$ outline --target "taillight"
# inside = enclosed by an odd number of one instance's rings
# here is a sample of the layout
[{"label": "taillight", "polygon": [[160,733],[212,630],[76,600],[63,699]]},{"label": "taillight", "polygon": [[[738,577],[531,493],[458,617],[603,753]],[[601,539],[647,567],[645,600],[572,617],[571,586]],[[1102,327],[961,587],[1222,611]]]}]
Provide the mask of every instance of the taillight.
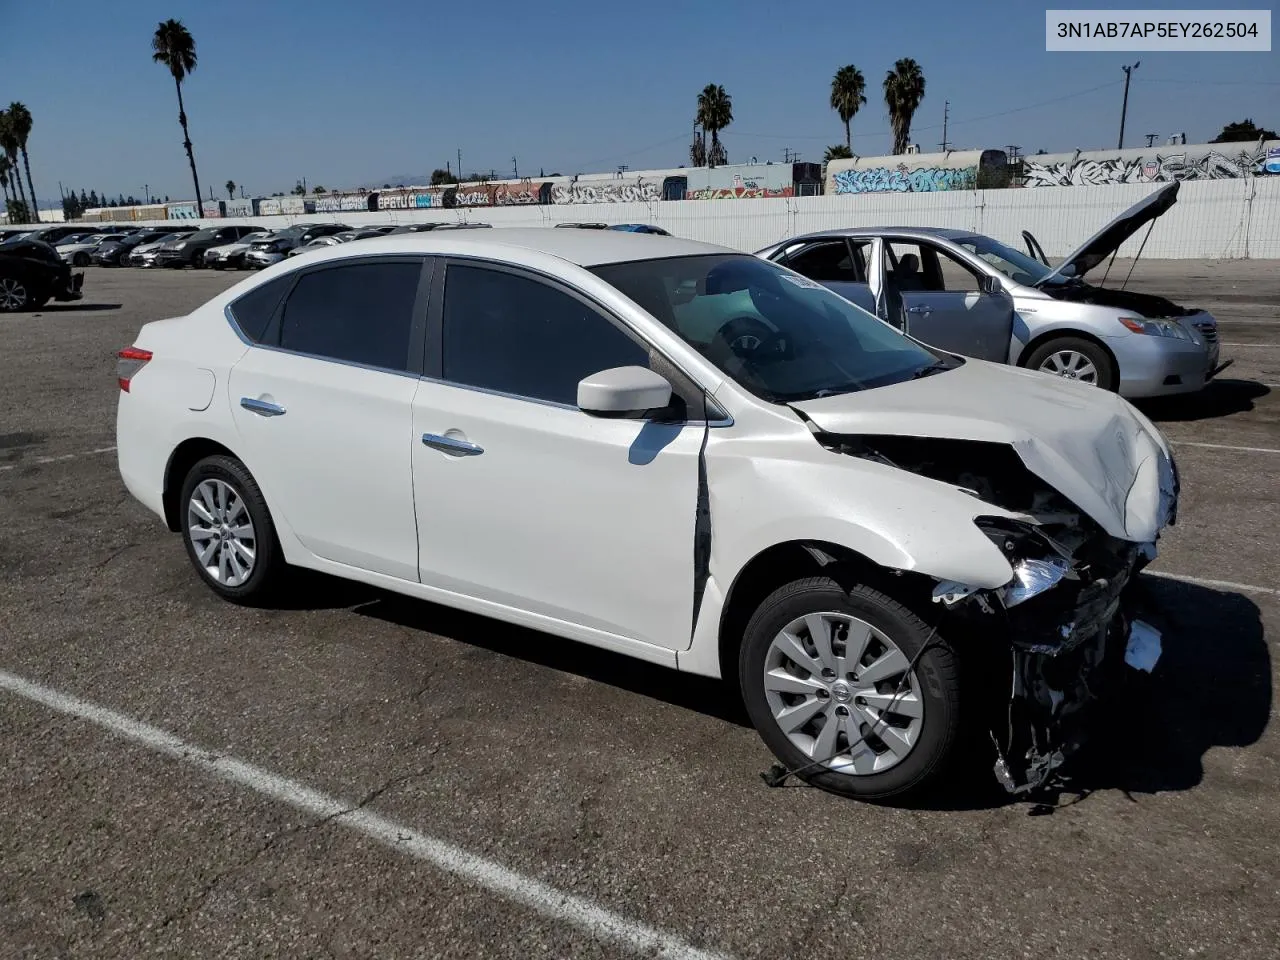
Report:
[{"label": "taillight", "polygon": [[131,346],[118,351],[117,372],[118,384],[122,391],[129,392],[131,379],[152,359],[153,353],[147,350]]}]

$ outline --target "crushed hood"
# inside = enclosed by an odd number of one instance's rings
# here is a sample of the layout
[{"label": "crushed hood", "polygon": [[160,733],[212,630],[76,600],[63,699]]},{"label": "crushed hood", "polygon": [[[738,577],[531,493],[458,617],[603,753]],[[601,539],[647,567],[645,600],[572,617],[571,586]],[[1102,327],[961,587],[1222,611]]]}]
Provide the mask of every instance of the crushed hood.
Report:
[{"label": "crushed hood", "polygon": [[1043,374],[970,359],[955,369],[921,379],[864,391],[791,403],[825,433],[840,435],[932,437],[1009,444],[1028,470],[1077,506],[1112,536],[1140,543],[1153,542],[1168,519],[1169,500],[1162,492],[1172,490],[1172,464],[1166,447],[1151,424],[1119,396],[1095,387]]},{"label": "crushed hood", "polygon": [[1063,268],[1071,264],[1075,268],[1073,276],[1082,278],[1091,270],[1114,253],[1119,247],[1143,226],[1163,215],[1176,201],[1180,183],[1173,182],[1157,190],[1121,213],[1083,244],[1036,284],[1039,288],[1060,279]]}]

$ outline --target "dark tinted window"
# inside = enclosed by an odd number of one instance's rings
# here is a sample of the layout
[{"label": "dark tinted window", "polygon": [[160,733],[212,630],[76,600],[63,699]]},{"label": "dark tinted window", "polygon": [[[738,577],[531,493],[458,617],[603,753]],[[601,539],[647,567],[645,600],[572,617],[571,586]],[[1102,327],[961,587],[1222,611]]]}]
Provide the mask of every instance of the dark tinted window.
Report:
[{"label": "dark tinted window", "polygon": [[813,244],[791,255],[783,260],[784,265],[809,278],[819,282],[865,282],[865,276],[861,274],[844,239]]},{"label": "dark tinted window", "polygon": [[258,287],[231,303],[231,311],[242,331],[252,342],[261,342],[271,317],[280,301],[292,282],[292,276],[284,276],[276,279]]},{"label": "dark tinted window", "polygon": [[576,405],[578,381],[607,368],[631,365],[648,366],[648,352],[588,305],[561,291],[536,280],[486,268],[454,265],[448,268],[445,290],[443,329],[443,377],[449,381],[540,400]]},{"label": "dark tinted window", "polygon": [[408,352],[415,299],[422,266],[418,261],[349,264],[302,274],[284,306],[281,328],[280,347],[293,351],[396,370],[408,369]]}]

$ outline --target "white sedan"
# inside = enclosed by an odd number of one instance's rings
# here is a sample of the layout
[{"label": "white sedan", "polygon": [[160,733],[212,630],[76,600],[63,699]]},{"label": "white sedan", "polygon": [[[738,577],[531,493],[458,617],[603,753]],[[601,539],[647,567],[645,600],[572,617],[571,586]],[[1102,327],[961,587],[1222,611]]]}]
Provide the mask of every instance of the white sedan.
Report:
[{"label": "white sedan", "polygon": [[236,603],[269,603],[291,566],[318,570],[736,684],[758,731],[779,760],[774,782],[792,773],[845,796],[889,798],[943,783],[968,729],[991,729],[1002,782],[1017,791],[1043,781],[1079,741],[1078,717],[1123,665],[1127,643],[1141,639],[1149,667],[1154,632],[1131,626],[1127,587],[1176,511],[1177,477],[1167,444],[1153,425],[1119,396],[1057,378],[948,354],[916,342],[799,274],[747,254],[684,240],[619,232],[507,229],[406,234],[335,247],[264,269],[185,316],[148,323],[119,357],[118,459],[126,488],[182,538],[195,571],[214,592]]}]

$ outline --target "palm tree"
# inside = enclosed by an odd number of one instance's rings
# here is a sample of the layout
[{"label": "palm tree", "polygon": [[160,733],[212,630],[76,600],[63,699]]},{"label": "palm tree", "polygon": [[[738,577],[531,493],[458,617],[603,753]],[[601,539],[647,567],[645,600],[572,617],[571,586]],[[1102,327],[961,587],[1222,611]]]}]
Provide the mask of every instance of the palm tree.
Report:
[{"label": "palm tree", "polygon": [[824,153],[824,164],[836,159],[852,159],[852,152],[849,147],[843,144],[836,144],[827,147]]},{"label": "palm tree", "polygon": [[0,153],[0,188],[3,188],[4,201],[6,210],[10,199],[9,190],[9,175],[11,168],[8,157]]},{"label": "palm tree", "polygon": [[915,111],[924,97],[926,83],[918,63],[909,57],[897,60],[892,71],[887,72],[883,85],[886,104],[894,134],[894,154],[905,153],[910,137],[910,126]]},{"label": "palm tree", "polygon": [[25,213],[23,220],[29,220],[31,215],[17,167],[18,159],[18,140],[13,130],[12,119],[9,115],[7,110],[0,110],[0,150],[4,155],[11,169],[11,182],[14,187],[15,198],[16,202],[20,203]]},{"label": "palm tree", "polygon": [[33,125],[33,118],[27,107],[20,102],[12,102],[8,109],[9,122],[21,152],[31,201],[31,215],[35,222],[39,222],[39,211],[34,188],[31,177],[27,144]]},{"label": "palm tree", "polygon": [[731,99],[722,85],[709,84],[698,94],[696,121],[706,131],[710,133],[711,141],[708,151],[707,161],[710,166],[727,163],[727,156],[718,136],[719,132],[731,124],[733,119]]},{"label": "palm tree", "polygon": [[830,95],[830,107],[837,112],[845,128],[845,146],[851,154],[851,135],[850,124],[852,119],[867,100],[865,94],[865,78],[855,65],[847,65],[839,69],[833,76]]},{"label": "palm tree", "polygon": [[182,94],[182,84],[185,77],[195,70],[197,59],[194,39],[179,20],[169,19],[159,24],[152,38],[153,60],[167,67],[175,81],[179,105],[179,121],[184,133],[184,145],[191,169],[197,205],[202,202],[197,171],[190,139]]},{"label": "palm tree", "polygon": [[237,185],[230,178],[224,185],[230,199],[234,200],[234,193]]}]

